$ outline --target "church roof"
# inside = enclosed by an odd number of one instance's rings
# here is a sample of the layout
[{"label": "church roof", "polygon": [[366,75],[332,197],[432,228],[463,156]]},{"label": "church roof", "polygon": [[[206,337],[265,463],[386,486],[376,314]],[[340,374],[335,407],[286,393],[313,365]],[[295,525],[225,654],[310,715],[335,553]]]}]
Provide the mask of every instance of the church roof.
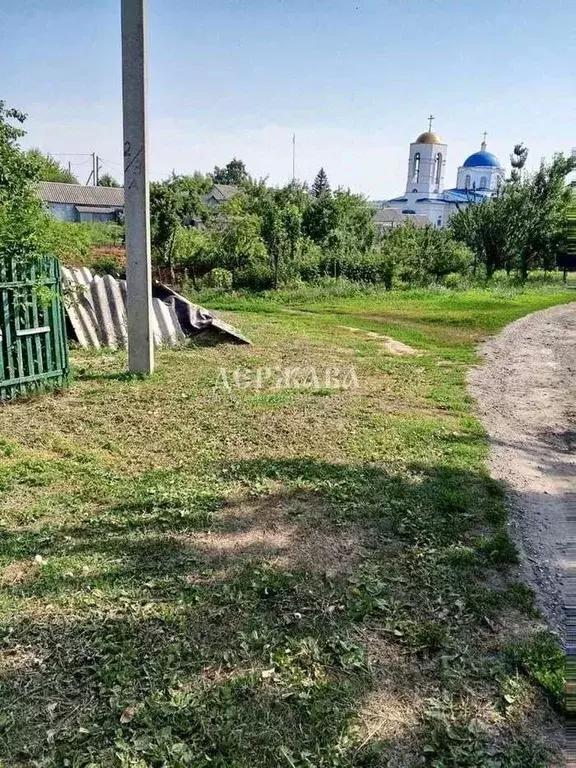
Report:
[{"label": "church roof", "polygon": [[423,133],[416,139],[415,143],[420,144],[443,144],[441,138],[435,133],[431,131],[428,131]]},{"label": "church roof", "polygon": [[463,167],[489,167],[500,168],[500,162],[496,156],[486,150],[481,150],[474,153],[465,160]]}]

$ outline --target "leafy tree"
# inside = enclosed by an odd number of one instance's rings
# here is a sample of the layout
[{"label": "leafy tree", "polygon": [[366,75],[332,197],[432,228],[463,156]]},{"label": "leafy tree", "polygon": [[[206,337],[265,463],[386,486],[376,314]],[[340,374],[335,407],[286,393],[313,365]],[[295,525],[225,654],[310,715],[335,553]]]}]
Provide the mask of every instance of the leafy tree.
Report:
[{"label": "leafy tree", "polygon": [[557,154],[550,163],[543,160],[538,171],[521,179],[511,178],[495,197],[458,213],[451,221],[450,226],[453,235],[471,248],[476,256],[476,265],[483,265],[487,278],[491,277],[495,270],[503,268],[509,272],[515,269],[522,280],[526,279],[530,269],[539,268],[549,269],[553,266],[556,253],[562,248],[566,233],[567,210],[571,197],[570,189],[565,184],[566,177],[576,166],[576,160]]},{"label": "leafy tree", "polygon": [[517,196],[519,201],[517,214],[518,230],[524,239],[523,246],[519,251],[519,262],[517,266],[521,278],[525,280],[530,269],[538,267],[548,270],[554,266],[556,254],[562,249],[565,243],[568,210],[572,200],[572,191],[566,184],[566,178],[576,166],[576,159],[557,153],[550,163],[542,161],[538,171],[527,179],[521,190],[523,194]]},{"label": "leafy tree", "polygon": [[461,241],[471,249],[474,255],[472,269],[474,276],[483,268],[489,280],[496,270],[514,263],[516,242],[511,222],[508,217],[509,209],[508,198],[503,194],[478,204],[473,204],[456,214],[450,221],[450,229],[455,239]]},{"label": "leafy tree", "polygon": [[39,180],[43,181],[60,182],[78,184],[78,179],[66,168],[58,161],[49,155],[42,153],[40,149],[35,148],[27,151],[27,156],[37,167]]},{"label": "leafy tree", "polygon": [[101,175],[98,181],[98,186],[106,187],[119,188],[121,187],[120,183],[115,179],[108,173]]},{"label": "leafy tree", "polygon": [[150,183],[150,208],[152,253],[156,264],[168,268],[173,280],[175,261],[174,247],[177,229],[181,226],[188,226],[208,216],[202,197],[210,188],[210,180],[202,175],[197,173],[191,176],[173,176],[164,181]]},{"label": "leafy tree", "polygon": [[234,158],[223,168],[215,166],[212,176],[214,183],[241,186],[250,179],[244,163],[236,158]]},{"label": "leafy tree", "polygon": [[21,127],[27,116],[18,110],[6,107],[5,102],[0,100],[0,255],[15,258],[22,263],[34,257],[40,249],[41,224],[44,218],[40,201],[34,190],[33,185],[38,179],[38,166],[33,157],[20,149],[18,141],[25,133]]},{"label": "leafy tree", "polygon": [[253,270],[257,274],[261,273],[263,267],[267,261],[267,253],[265,245],[261,237],[261,220],[257,215],[253,214],[245,215],[227,215],[220,235],[220,253],[222,260],[220,266],[224,266],[232,272],[234,285],[238,284],[238,273],[243,270],[248,271]]},{"label": "leafy tree", "polygon": [[218,266],[219,258],[219,240],[218,233],[203,229],[191,227],[184,227],[179,225],[176,230],[174,241],[173,256],[175,265],[184,270],[185,275],[192,280],[193,285],[197,288],[197,279]]},{"label": "leafy tree", "polygon": [[311,191],[313,195],[317,198],[321,197],[323,195],[330,195],[330,187],[326,173],[323,167],[321,167],[318,172],[312,184]]}]

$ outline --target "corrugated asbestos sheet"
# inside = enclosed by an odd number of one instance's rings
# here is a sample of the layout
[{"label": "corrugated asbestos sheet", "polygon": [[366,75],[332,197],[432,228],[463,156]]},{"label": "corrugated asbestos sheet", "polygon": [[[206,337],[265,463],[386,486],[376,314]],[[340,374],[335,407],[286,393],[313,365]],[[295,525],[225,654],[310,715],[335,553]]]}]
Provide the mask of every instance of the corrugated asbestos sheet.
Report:
[{"label": "corrugated asbestos sheet", "polygon": [[93,206],[124,207],[124,188],[90,186],[57,182],[50,182],[40,181],[38,185],[38,192],[42,201],[46,203],[54,203]]},{"label": "corrugated asbestos sheet", "polygon": [[[92,274],[88,268],[62,268],[64,283],[66,312],[77,341],[83,347],[99,348],[105,346],[115,348],[125,348],[127,344],[126,295],[126,282],[107,275],[102,277]],[[185,339],[207,335],[238,344],[251,342],[233,327],[216,317],[208,310],[194,304],[160,283],[153,283],[153,327],[155,346],[177,346],[185,343]]]}]

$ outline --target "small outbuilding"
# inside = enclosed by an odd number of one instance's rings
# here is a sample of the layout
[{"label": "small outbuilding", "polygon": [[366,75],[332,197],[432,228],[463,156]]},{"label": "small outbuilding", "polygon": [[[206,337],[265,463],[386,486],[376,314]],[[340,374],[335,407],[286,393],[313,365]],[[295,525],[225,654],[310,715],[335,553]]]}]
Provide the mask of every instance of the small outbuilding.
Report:
[{"label": "small outbuilding", "polygon": [[39,196],[52,216],[57,219],[70,222],[117,222],[122,219],[124,211],[124,189],[120,187],[88,186],[84,185],[67,183],[42,181],[38,185]]}]

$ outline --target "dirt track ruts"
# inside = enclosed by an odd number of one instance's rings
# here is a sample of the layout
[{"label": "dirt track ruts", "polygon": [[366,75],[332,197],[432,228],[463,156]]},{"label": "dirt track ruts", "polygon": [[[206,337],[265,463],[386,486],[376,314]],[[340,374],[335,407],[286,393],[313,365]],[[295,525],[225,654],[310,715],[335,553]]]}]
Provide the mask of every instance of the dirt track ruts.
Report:
[{"label": "dirt track ruts", "polygon": [[552,628],[564,636],[564,582],[563,575],[566,544],[565,522],[576,500],[576,302],[534,313],[509,325],[497,336],[487,341],[481,348],[484,365],[473,368],[469,376],[469,390],[477,400],[479,413],[491,441],[489,465],[492,476],[504,483],[510,507],[510,533],[521,554],[521,578],[533,588],[539,606]]}]

